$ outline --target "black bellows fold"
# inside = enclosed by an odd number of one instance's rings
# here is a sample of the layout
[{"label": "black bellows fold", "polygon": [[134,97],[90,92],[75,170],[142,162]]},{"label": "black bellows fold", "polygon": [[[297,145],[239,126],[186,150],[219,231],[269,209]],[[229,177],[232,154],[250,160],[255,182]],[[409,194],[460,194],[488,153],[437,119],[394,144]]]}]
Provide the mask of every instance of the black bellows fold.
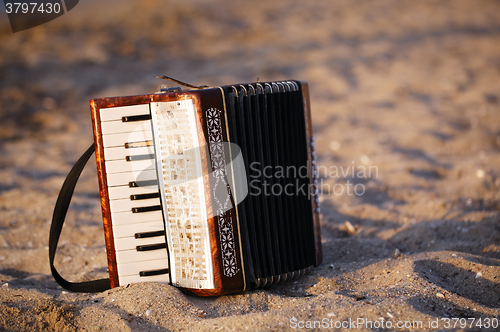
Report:
[{"label": "black bellows fold", "polygon": [[315,253],[309,172],[308,165],[306,127],[304,111],[304,104],[300,82],[278,82],[258,83],[224,87],[227,110],[227,124],[231,143],[237,144],[241,150],[246,172],[246,179],[234,179],[236,186],[246,181],[248,188],[248,195],[238,206],[245,273],[251,288],[263,287],[280,281],[289,280],[302,275],[315,264]]}]

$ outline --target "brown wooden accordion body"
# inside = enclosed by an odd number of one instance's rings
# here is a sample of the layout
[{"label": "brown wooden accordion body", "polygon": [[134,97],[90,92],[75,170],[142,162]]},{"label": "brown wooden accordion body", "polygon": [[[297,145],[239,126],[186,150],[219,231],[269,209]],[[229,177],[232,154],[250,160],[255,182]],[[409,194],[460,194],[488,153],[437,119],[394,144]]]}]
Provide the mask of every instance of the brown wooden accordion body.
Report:
[{"label": "brown wooden accordion body", "polygon": [[312,131],[308,87],[307,83],[298,81],[263,82],[185,91],[173,90],[147,95],[98,99],[90,100],[94,131],[98,172],[111,287],[145,281],[168,282],[189,292],[205,296],[227,294],[268,285],[300,276],[321,263],[322,257],[314,143]]}]

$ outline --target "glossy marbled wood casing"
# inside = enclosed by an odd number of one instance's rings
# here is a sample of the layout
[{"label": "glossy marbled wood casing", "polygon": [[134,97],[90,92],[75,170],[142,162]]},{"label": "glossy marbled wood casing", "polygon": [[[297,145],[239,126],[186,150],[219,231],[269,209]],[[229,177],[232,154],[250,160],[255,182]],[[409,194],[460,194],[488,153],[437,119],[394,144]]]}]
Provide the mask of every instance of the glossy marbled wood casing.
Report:
[{"label": "glossy marbled wood casing", "polygon": [[[207,116],[206,112],[210,109],[224,110],[224,103],[221,91],[217,88],[190,91],[153,94],[148,95],[94,99],[90,101],[96,151],[96,158],[101,198],[101,202],[111,288],[119,286],[115,250],[114,245],[111,213],[107,187],[106,172],[100,120],[100,109],[105,108],[173,101],[189,99],[193,99],[196,109],[197,128],[198,138],[201,146],[206,145],[208,140],[207,123]],[[210,160],[211,156],[206,154],[204,149],[200,149],[201,155],[205,193],[212,260],[215,289],[191,289],[183,288],[184,291],[201,296],[213,296],[238,292],[245,289],[245,285],[239,240],[239,228],[234,207],[225,214],[231,217],[232,227],[235,233],[233,237],[236,252],[237,272],[229,278],[223,272],[221,252],[221,244],[218,223],[218,216],[214,216],[213,209],[213,201],[208,174],[213,171]],[[227,135],[225,127],[225,119],[222,118],[221,129],[224,141],[227,142]]]}]

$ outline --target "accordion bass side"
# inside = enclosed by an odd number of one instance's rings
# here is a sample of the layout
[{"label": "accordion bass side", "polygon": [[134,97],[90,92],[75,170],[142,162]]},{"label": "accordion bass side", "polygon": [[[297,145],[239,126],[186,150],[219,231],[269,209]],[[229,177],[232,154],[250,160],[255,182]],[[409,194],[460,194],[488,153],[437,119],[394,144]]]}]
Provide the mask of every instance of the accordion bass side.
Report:
[{"label": "accordion bass side", "polygon": [[320,264],[322,259],[314,138],[312,132],[308,84],[300,81],[262,82],[183,91],[178,88],[147,95],[94,99],[90,101],[109,271],[111,287],[146,281],[168,282],[189,293],[204,296],[222,295],[262,287],[301,276]]}]

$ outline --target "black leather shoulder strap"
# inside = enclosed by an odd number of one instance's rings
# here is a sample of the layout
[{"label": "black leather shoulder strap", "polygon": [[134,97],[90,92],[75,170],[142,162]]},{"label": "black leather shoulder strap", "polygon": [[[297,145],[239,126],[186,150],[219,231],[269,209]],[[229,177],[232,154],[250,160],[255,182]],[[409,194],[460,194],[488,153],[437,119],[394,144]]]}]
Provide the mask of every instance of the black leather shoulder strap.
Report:
[{"label": "black leather shoulder strap", "polygon": [[75,187],[80,175],[89,159],[95,151],[94,144],[92,144],[89,148],[80,158],[73,167],[66,178],[59,193],[57,201],[54,210],[50,232],[49,241],[49,258],[51,271],[54,278],[60,286],[70,291],[77,292],[101,292],[110,289],[110,279],[102,279],[91,281],[74,283],[66,280],[58,273],[54,266],[54,259],[57,246],[65,218]]}]

